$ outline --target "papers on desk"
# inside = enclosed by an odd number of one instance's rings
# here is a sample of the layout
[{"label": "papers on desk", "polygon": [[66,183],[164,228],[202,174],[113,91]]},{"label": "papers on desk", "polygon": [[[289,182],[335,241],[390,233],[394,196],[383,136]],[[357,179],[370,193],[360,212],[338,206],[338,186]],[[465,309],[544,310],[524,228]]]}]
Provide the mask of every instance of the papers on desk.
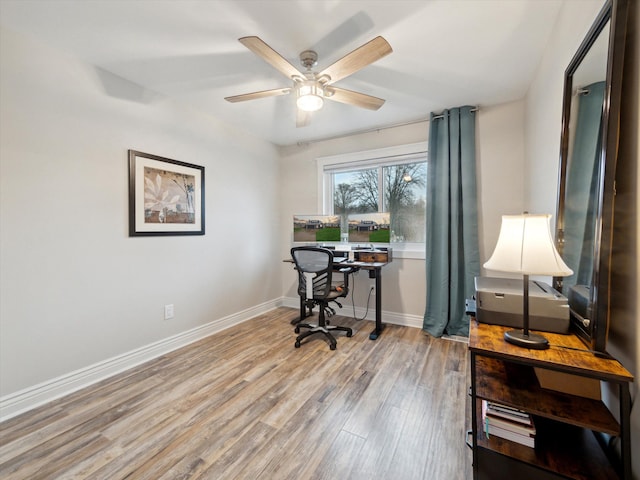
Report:
[{"label": "papers on desk", "polygon": [[334,257],[333,260],[334,263],[341,263],[346,261],[347,259],[347,257]]}]

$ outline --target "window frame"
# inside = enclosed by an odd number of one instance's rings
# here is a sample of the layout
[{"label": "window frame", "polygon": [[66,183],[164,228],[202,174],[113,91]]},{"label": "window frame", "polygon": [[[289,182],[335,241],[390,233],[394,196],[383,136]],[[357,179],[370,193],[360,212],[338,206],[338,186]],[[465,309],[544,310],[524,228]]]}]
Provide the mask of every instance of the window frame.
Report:
[{"label": "window frame", "polygon": [[[426,159],[427,155],[427,141],[382,148],[321,157],[316,158],[318,183],[317,187],[318,197],[318,211],[327,214],[333,214],[333,174],[342,171],[349,171],[362,168],[387,166],[409,162],[413,159]],[[394,255],[403,258],[425,259],[425,242],[403,242],[388,244],[394,249]]]}]

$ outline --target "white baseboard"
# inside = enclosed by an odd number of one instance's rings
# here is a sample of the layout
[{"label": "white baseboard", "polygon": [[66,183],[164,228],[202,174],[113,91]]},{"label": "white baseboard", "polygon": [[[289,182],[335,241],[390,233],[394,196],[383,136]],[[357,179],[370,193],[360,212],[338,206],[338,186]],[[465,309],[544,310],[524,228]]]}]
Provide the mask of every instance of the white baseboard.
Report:
[{"label": "white baseboard", "polygon": [[278,298],[226,317],[215,320],[209,323],[139,348],[134,350],[52,379],[0,398],[0,422],[86,387],[179,348],[265,313],[283,304],[283,298]]},{"label": "white baseboard", "polygon": [[[0,422],[28,411],[146,362],[172,351],[260,315],[280,306],[299,308],[299,297],[281,297],[264,303],[229,316],[218,319],[206,324],[103,361],[52,379],[0,398]],[[422,316],[383,311],[383,322],[422,329]],[[353,306],[345,303],[339,314],[351,317],[354,313]],[[355,318],[362,318],[366,310],[360,307],[355,307]],[[365,320],[375,321],[375,310],[369,309]]]},{"label": "white baseboard", "polygon": [[[383,309],[382,314],[383,323],[412,327],[422,329],[423,325],[423,316],[384,311]],[[341,302],[344,307],[337,312],[338,314],[350,317],[354,317],[354,308],[349,302]],[[299,308],[299,297],[283,297],[282,302],[282,306],[294,308]],[[355,317],[360,319],[365,315],[366,309],[361,307],[355,307]],[[365,320],[375,321],[375,309],[369,309],[366,315]]]}]

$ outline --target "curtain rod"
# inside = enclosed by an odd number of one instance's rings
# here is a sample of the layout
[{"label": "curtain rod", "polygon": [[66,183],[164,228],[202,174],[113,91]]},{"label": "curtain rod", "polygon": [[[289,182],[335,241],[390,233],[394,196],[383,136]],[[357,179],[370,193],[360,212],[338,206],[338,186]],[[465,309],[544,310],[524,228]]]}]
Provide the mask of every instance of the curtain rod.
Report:
[{"label": "curtain rod", "polygon": [[[312,144],[351,136],[381,131],[383,130],[406,126],[412,125],[429,121],[429,118],[422,119],[406,122],[368,129],[350,132],[348,133],[301,142],[297,142],[297,146],[309,145]],[[479,110],[479,107],[473,107],[470,111],[475,112]],[[444,115],[434,116],[434,119],[444,118]]]},{"label": "curtain rod", "polygon": [[[433,117],[433,120],[441,119],[445,118],[444,114],[440,114],[442,115],[437,115]],[[473,112],[475,112],[479,110],[479,107],[472,107],[470,111]]]}]

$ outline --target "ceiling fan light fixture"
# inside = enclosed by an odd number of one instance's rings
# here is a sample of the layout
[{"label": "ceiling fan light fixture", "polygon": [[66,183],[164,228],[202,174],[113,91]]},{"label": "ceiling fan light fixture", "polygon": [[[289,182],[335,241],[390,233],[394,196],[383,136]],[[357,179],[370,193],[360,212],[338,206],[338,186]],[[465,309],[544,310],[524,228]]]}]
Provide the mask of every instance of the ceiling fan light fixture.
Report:
[{"label": "ceiling fan light fixture", "polygon": [[257,36],[248,36],[238,39],[242,44],[281,73],[293,83],[292,87],[258,91],[250,93],[225,97],[225,100],[233,103],[262,98],[284,95],[295,92],[297,108],[296,113],[296,126],[306,126],[311,116],[306,114],[321,109],[325,99],[371,110],[378,110],[386,101],[370,95],[333,86],[334,83],[351,75],[392,52],[392,48],[384,38],[379,36],[355,49],[320,72],[313,71],[313,67],[317,64],[318,54],[312,50],[306,50],[300,54],[300,61],[306,71],[302,72]]},{"label": "ceiling fan light fixture", "polygon": [[297,89],[297,98],[296,103],[299,109],[309,112],[318,111],[323,105],[323,91],[322,87],[318,82],[312,81],[305,81],[300,84]]}]

